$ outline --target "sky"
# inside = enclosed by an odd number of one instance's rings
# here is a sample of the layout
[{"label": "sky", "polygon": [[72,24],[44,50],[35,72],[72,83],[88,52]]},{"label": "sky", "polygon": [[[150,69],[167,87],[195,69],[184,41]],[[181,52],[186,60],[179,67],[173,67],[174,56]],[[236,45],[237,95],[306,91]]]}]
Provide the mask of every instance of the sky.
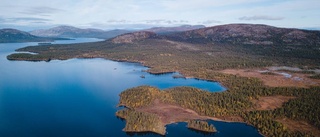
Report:
[{"label": "sky", "polygon": [[200,25],[211,26],[236,23],[265,24],[278,27],[293,28],[320,29],[320,0],[49,0],[0,0],[0,28],[14,28],[28,31],[36,29],[43,29],[63,25],[68,25],[83,28],[94,28],[106,30],[115,29],[142,29],[157,26],[176,26],[188,24],[191,25]]}]

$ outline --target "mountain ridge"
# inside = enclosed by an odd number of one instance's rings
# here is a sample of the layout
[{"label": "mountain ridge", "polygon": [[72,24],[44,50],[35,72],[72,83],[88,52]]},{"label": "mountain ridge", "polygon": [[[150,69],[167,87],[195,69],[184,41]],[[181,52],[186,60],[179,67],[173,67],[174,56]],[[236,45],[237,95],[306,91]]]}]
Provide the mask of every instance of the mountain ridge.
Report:
[{"label": "mountain ridge", "polygon": [[66,40],[68,39],[58,38],[47,38],[35,36],[27,32],[18,30],[16,29],[8,28],[4,28],[6,29],[0,29],[0,43],[4,43],[21,42],[41,42],[45,41],[62,40]]},{"label": "mountain ridge", "polygon": [[126,33],[133,32],[130,30],[124,30],[118,29],[107,31],[106,31],[99,29],[88,28],[84,29],[79,28],[71,26],[59,26],[48,29],[43,29],[31,31],[30,33],[36,36],[47,37],[61,37],[74,38],[83,37],[107,39]]},{"label": "mountain ridge", "polygon": [[221,25],[203,28],[199,29],[177,33],[175,33],[165,37],[167,38],[182,41],[186,41],[198,43],[205,42],[228,42],[232,43],[253,45],[256,44],[262,45],[283,44],[293,44],[297,45],[308,44],[320,44],[320,31],[308,30],[299,29],[291,28],[281,28],[260,24],[227,24],[225,25]]},{"label": "mountain ridge", "polygon": [[144,30],[120,35],[114,38],[125,40],[126,39],[131,39],[137,35],[147,35],[135,40],[141,40],[150,38],[165,39],[175,41],[191,43],[197,44],[220,43],[238,44],[245,45],[310,45],[308,46],[316,45],[314,46],[320,45],[320,31],[308,30],[299,29],[291,28],[281,28],[260,24],[228,24],[226,25],[221,25],[190,30],[181,32],[170,33],[164,34],[159,34],[151,31],[153,36],[146,36],[152,34],[148,33],[135,34],[142,32],[149,32]]},{"label": "mountain ridge", "polygon": [[[128,33],[137,32],[134,30],[116,29],[107,31],[99,29],[89,28],[83,29],[71,26],[67,26],[63,25],[59,26],[48,29],[42,29],[36,30],[29,32],[33,35],[43,37],[64,37],[71,38],[84,37],[97,38],[108,39],[124,34]],[[206,27],[202,25],[180,25],[182,26],[168,27],[155,27],[147,29],[139,30],[137,31],[146,31],[153,32],[157,34],[167,34],[179,32],[201,28],[202,28]]]}]

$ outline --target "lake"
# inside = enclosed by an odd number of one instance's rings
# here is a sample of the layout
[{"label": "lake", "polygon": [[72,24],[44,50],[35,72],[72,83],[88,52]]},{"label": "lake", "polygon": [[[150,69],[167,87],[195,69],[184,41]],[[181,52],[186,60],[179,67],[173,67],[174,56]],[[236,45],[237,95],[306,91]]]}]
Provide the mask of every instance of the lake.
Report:
[{"label": "lake", "polygon": [[[152,133],[142,134],[128,134],[122,131],[125,125],[125,121],[119,119],[115,116],[115,112],[119,109],[116,106],[119,100],[119,94],[124,90],[133,87],[143,85],[148,85],[155,86],[162,89],[178,86],[191,86],[214,92],[218,92],[226,90],[218,83],[194,79],[175,79],[171,76],[178,74],[174,73],[161,75],[152,75],[143,71],[149,69],[136,63],[130,63],[118,62],[102,59],[84,59],[54,60],[47,62],[7,61],[6,56],[16,51],[13,50],[26,46],[37,45],[37,41],[27,43],[0,43],[0,137],[114,137],[137,136],[151,137],[160,136]],[[180,123],[172,124],[167,126],[167,137],[186,136],[213,136],[217,137],[232,136],[261,136],[254,127],[241,123],[230,123],[214,121],[209,121],[217,127],[218,132],[213,134],[205,134],[191,130],[186,128],[186,123]],[[99,41],[99,39],[83,38],[64,41],[56,41],[52,44],[58,44],[88,42]],[[142,74],[146,78],[141,78]]]}]

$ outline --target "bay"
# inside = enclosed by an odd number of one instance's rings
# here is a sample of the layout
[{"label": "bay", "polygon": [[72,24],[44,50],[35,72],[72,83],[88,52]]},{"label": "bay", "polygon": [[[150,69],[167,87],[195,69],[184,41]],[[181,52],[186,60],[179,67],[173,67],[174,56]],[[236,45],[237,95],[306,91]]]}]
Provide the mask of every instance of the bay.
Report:
[{"label": "bay", "polygon": [[[126,89],[142,85],[149,85],[164,89],[177,86],[190,86],[199,88],[213,92],[220,92],[226,89],[219,84],[220,83],[194,79],[175,79],[171,76],[179,74],[173,73],[161,75],[153,75],[143,71],[149,69],[136,63],[117,62],[99,58],[95,59],[84,59],[54,60],[46,62],[8,61],[5,56],[15,52],[14,50],[26,46],[37,45],[36,41],[27,43],[0,43],[0,136],[7,137],[86,137],[105,137],[114,136],[118,137],[127,136],[160,136],[155,134],[127,134],[121,130],[125,127],[125,121],[120,120],[115,116],[115,112],[119,109],[116,106],[119,100],[119,94]],[[260,136],[256,129],[241,123],[231,123],[211,121],[220,132],[213,134],[204,134],[190,130],[185,127],[185,123],[172,124],[167,126],[168,137],[179,136],[241,136]],[[99,41],[99,39],[83,38],[64,41],[56,41],[52,44],[60,44],[75,43]],[[145,78],[141,78],[142,74]]]}]

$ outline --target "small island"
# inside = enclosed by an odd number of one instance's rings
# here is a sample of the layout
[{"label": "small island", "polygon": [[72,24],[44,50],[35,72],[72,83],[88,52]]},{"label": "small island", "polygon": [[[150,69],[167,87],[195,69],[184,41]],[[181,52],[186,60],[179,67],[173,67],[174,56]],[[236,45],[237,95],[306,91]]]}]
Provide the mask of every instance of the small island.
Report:
[{"label": "small island", "polygon": [[215,127],[214,128],[213,124],[210,124],[209,126],[208,122],[199,120],[190,120],[189,122],[188,120],[188,124],[187,127],[191,129],[198,130],[199,130],[203,132],[208,132],[212,133],[210,132],[215,132],[217,131]]}]

